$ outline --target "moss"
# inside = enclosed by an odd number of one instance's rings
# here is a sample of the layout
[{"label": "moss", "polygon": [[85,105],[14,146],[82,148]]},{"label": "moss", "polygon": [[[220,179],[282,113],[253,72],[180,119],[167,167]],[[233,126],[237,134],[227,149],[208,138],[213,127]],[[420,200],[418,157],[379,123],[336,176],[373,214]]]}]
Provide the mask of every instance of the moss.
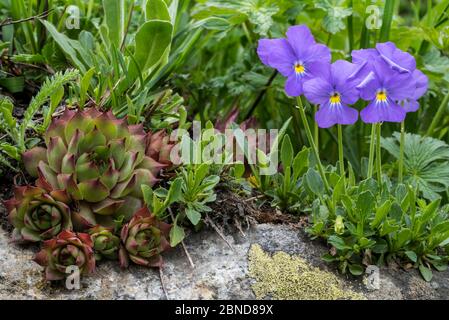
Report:
[{"label": "moss", "polygon": [[365,299],[364,296],[351,290],[346,290],[340,280],[332,273],[323,271],[318,268],[310,266],[306,261],[297,256],[291,256],[284,252],[278,252],[272,255],[264,252],[258,244],[252,246],[249,252],[249,275],[257,281],[251,286],[257,298],[261,299],[267,296],[278,299],[312,300]]}]

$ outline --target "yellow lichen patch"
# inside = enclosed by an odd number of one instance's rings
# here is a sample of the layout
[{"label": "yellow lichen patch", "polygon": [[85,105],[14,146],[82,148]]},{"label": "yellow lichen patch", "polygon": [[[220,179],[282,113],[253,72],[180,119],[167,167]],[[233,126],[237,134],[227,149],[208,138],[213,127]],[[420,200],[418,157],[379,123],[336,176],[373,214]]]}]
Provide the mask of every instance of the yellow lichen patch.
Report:
[{"label": "yellow lichen patch", "polygon": [[269,296],[274,299],[307,300],[327,300],[348,299],[361,300],[366,298],[363,295],[348,289],[345,289],[341,281],[333,274],[311,266],[304,260],[297,256],[291,256],[284,252],[278,252],[272,255],[264,252],[258,244],[252,246],[249,252],[249,275],[257,281],[251,286],[257,298],[260,299]]}]

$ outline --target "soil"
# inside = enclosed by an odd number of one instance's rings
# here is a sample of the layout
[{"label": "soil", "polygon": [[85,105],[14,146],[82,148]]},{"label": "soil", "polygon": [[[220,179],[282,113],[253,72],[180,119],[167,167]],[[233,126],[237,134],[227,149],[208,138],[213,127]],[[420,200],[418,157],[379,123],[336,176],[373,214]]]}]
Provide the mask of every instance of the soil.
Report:
[{"label": "soil", "polygon": [[[9,199],[13,196],[13,186],[14,176],[9,172],[4,172],[4,175],[0,183],[0,203],[4,203],[2,202]],[[12,231],[12,227],[8,220],[7,215],[6,208],[2,205],[0,205],[0,225],[2,229],[7,231],[10,232]]]}]

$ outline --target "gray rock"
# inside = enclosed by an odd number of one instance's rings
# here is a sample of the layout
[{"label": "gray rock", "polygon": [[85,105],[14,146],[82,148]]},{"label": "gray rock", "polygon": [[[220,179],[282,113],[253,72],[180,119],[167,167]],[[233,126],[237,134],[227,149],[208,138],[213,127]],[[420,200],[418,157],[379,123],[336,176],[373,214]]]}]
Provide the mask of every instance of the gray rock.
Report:
[{"label": "gray rock", "polygon": [[[227,235],[228,242],[232,245],[232,249],[215,232],[206,230],[190,235],[186,241],[186,246],[195,265],[193,270],[183,250],[179,247],[164,255],[165,263],[162,275],[169,299],[255,299],[250,285],[255,281],[248,276],[248,251],[251,245],[257,243],[267,252],[283,251],[289,254],[296,254],[315,266],[336,273],[334,267],[324,263],[320,258],[327,249],[321,242],[308,239],[302,232],[285,225],[276,225],[262,224],[251,228],[244,237],[240,234]],[[137,266],[131,266],[128,270],[122,271],[115,262],[103,262],[98,265],[96,274],[82,279],[82,288],[78,290],[66,290],[62,284],[50,284],[42,280],[42,268],[30,260],[38,247],[22,247],[8,243],[8,233],[0,230],[0,299],[166,299],[158,271]],[[431,283],[424,282],[415,270],[408,272],[383,268],[380,272],[380,290],[367,290],[361,279],[338,275],[350,289],[363,293],[368,299],[448,299],[449,287],[448,272],[436,273]]]}]

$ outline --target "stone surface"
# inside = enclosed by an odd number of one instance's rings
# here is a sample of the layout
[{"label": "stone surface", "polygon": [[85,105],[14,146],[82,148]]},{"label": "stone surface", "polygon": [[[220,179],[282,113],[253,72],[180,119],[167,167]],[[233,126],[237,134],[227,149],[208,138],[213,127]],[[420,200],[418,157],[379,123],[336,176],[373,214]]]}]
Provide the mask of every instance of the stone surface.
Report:
[{"label": "stone surface", "polygon": [[[238,233],[226,236],[233,250],[215,232],[206,230],[189,236],[185,243],[196,267],[192,269],[182,248],[178,247],[165,255],[165,266],[162,274],[169,299],[255,299],[254,294],[250,288],[254,281],[248,275],[248,251],[252,244],[259,244],[265,252],[283,251],[289,254],[298,255],[312,265],[328,271],[336,273],[334,268],[321,261],[320,256],[326,251],[326,247],[317,241],[310,241],[302,232],[285,225],[276,225],[262,224],[245,231],[246,237]],[[8,233],[0,229],[0,299],[166,299],[158,271],[135,266],[131,266],[129,270],[122,271],[115,262],[101,262],[95,275],[83,278],[80,290],[65,290],[62,284],[49,284],[42,280],[41,268],[30,259],[37,250],[35,246],[21,247],[8,243]],[[368,291],[362,280],[338,275],[344,282],[346,287],[361,293],[370,299],[449,299],[449,272],[435,273],[434,280],[427,284],[415,270],[408,272],[399,270],[380,269],[380,290]]]}]

